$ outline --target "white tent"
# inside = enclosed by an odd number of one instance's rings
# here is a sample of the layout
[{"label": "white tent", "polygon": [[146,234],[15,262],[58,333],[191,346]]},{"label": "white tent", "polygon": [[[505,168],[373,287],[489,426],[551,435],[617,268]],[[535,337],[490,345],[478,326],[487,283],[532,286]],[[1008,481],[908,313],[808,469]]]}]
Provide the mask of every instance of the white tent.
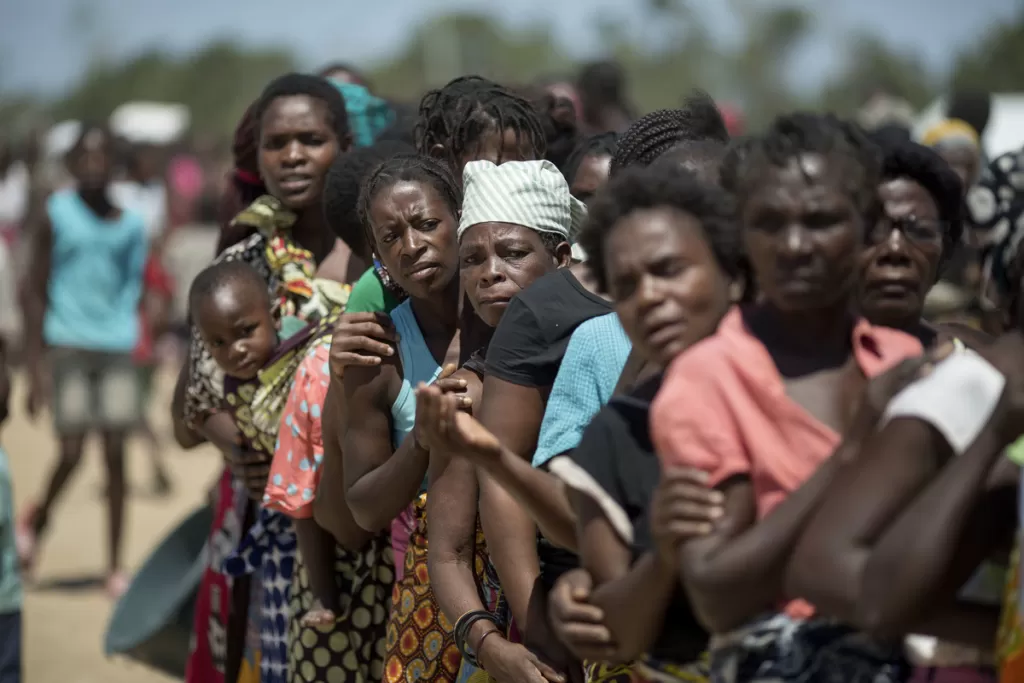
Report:
[{"label": "white tent", "polygon": [[150,102],[138,102],[123,103],[111,115],[109,125],[114,134],[133,143],[164,145],[177,141],[188,129],[191,117],[190,108],[181,104]]},{"label": "white tent", "polygon": [[[1024,145],[1024,93],[993,93],[989,121],[982,142],[987,158],[992,159],[1004,153],[1021,149]],[[928,128],[946,118],[947,101],[945,97],[940,97],[924,109],[919,115],[913,131],[915,139],[920,139]]]}]

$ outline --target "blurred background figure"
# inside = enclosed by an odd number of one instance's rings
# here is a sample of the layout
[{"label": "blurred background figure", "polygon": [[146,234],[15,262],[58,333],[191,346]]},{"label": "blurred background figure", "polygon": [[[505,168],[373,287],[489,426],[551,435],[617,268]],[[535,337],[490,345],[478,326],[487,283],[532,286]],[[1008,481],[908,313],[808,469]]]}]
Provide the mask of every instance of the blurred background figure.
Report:
[{"label": "blurred background figure", "polygon": [[635,117],[634,108],[630,103],[625,72],[619,63],[611,61],[599,61],[584,65],[580,72],[577,85],[582,111],[582,121],[584,130],[589,134],[598,134],[608,132],[623,133]]}]

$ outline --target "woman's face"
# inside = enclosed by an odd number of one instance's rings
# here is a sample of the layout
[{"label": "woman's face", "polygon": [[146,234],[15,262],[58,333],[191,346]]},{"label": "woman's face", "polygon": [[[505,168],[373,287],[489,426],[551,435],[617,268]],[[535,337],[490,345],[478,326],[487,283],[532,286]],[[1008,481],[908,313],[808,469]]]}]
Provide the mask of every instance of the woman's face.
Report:
[{"label": "woman's face", "polygon": [[609,294],[615,302],[616,312],[635,349],[646,359],[664,366],[688,347],[713,333],[730,305],[728,278],[718,265],[697,218],[675,208],[661,207],[635,211],[619,220],[605,241],[605,264]]},{"label": "woman's face", "polygon": [[471,226],[463,235],[459,249],[459,258],[462,287],[480,318],[490,327],[496,327],[512,298],[538,278],[560,266],[567,265],[570,258],[568,242],[561,250],[561,260],[550,253],[537,232],[524,226],[499,222],[489,222]]},{"label": "woman's face", "polygon": [[260,129],[259,162],[260,173],[269,193],[293,210],[308,208],[321,200],[325,176],[341,147],[330,121],[330,115],[326,105],[318,99],[304,95],[278,97],[271,102],[263,116]]},{"label": "woman's face", "polygon": [[611,155],[601,154],[603,155],[588,155],[583,158],[577,170],[570,189],[572,195],[581,201],[586,202],[593,194],[607,183],[609,176],[611,160]]},{"label": "woman's face", "polygon": [[943,227],[940,223],[938,206],[929,192],[916,181],[903,177],[885,181],[879,187],[879,197],[883,212],[875,228],[868,232],[868,246],[860,253],[859,306],[864,316],[873,323],[900,328],[918,321],[923,311],[926,296],[936,279],[939,264],[943,254]]},{"label": "woman's face", "polygon": [[743,202],[740,215],[747,251],[761,296],[782,311],[808,311],[828,308],[846,299],[854,286],[860,254],[863,247],[863,219],[853,201],[842,189],[841,167],[819,154],[806,154],[791,160],[785,167],[767,167],[760,186],[754,189]]},{"label": "woman's face", "polygon": [[963,185],[964,195],[979,180],[980,172],[980,155],[978,150],[964,144],[958,145],[940,145],[935,148],[939,154],[959,177]]},{"label": "woman's face", "polygon": [[456,218],[436,190],[428,183],[417,181],[399,181],[378,191],[370,204],[368,216],[377,254],[395,282],[413,298],[425,299],[444,291],[458,273],[458,246],[456,240]]},{"label": "woman's face", "polygon": [[87,191],[99,191],[105,189],[111,181],[114,167],[113,141],[105,131],[98,129],[94,129],[85,134],[78,149],[70,160],[69,170],[75,179],[80,190]]}]

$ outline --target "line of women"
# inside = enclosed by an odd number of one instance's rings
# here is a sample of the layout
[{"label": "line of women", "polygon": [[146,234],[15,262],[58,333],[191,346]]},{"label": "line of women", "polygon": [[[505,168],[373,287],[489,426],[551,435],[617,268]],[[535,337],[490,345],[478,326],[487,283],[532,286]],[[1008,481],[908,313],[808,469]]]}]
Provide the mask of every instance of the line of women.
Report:
[{"label": "line of women", "polygon": [[[1003,586],[984,586],[988,566],[1005,560],[1016,535],[1019,467],[1001,455],[1019,436],[1024,397],[1024,346],[1017,314],[1022,271],[1004,266],[1008,331],[996,339],[960,326],[934,326],[922,320],[925,298],[962,235],[961,179],[936,152],[909,142],[878,145],[855,126],[831,116],[799,113],[780,117],[760,135],[732,141],[712,100],[697,93],[680,108],[642,116],[623,134],[584,139],[558,168],[548,157],[546,110],[487,78],[463,77],[424,97],[410,138],[363,87],[293,73],[273,81],[249,111],[236,143],[241,210],[231,222],[229,245],[191,287],[192,349],[175,394],[176,435],[183,444],[213,443],[225,458],[187,678],[190,683],[301,681],[736,681],[905,681],[911,676],[995,679],[994,646]],[[1015,265],[1018,241],[1006,236],[995,259]],[[1012,637],[1017,596],[1003,618]]]}]

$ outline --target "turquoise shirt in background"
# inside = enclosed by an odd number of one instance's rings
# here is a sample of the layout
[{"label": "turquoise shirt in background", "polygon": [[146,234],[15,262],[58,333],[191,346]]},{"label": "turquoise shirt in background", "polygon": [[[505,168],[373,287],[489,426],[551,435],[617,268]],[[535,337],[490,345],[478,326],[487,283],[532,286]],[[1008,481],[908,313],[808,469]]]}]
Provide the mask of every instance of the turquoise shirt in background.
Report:
[{"label": "turquoise shirt in background", "polygon": [[548,400],[532,463],[534,467],[540,467],[556,456],[576,448],[582,438],[583,432],[597,412],[610,400],[631,350],[631,344],[615,313],[610,313],[585,321],[572,334]]},{"label": "turquoise shirt in background", "polygon": [[4,450],[0,447],[0,615],[21,611],[23,596],[15,537],[15,522],[11,478],[8,459]]},{"label": "turquoise shirt in background", "polygon": [[116,220],[105,220],[95,215],[74,190],[65,190],[51,195],[46,206],[52,229],[52,256],[43,333],[46,345],[116,353],[130,353],[138,343],[140,329],[139,310],[148,245],[143,217],[126,211]]}]

